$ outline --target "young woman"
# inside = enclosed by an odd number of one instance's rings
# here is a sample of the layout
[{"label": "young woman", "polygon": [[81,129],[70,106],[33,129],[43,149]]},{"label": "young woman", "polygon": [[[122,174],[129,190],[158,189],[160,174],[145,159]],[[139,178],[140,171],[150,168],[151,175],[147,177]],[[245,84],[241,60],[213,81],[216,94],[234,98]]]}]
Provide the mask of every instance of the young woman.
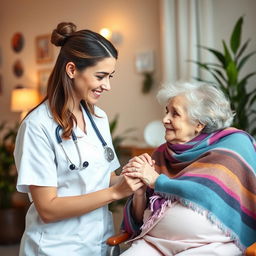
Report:
[{"label": "young woman", "polygon": [[144,184],[138,179],[134,179],[122,176],[118,177],[113,172],[120,166],[113,149],[107,116],[104,111],[95,106],[102,94],[110,90],[110,79],[113,75],[118,54],[113,45],[102,36],[94,32],[87,30],[76,31],[76,26],[72,23],[60,23],[52,33],[51,42],[57,46],[61,47],[56,63],[49,79],[46,98],[23,120],[18,133],[14,154],[18,172],[17,191],[28,193],[32,203],[26,217],[26,228],[21,242],[20,255],[84,255],[106,255],[107,249],[105,241],[112,233],[113,228],[112,221],[107,205],[113,201],[128,196]]}]

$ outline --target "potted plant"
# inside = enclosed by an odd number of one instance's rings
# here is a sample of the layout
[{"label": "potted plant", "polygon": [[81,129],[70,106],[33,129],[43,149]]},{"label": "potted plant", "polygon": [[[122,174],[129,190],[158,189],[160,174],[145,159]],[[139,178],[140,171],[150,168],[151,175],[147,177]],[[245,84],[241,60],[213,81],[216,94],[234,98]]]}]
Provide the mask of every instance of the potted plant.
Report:
[{"label": "potted plant", "polygon": [[[231,102],[231,107],[235,112],[234,121],[233,125],[238,128],[246,131],[256,136],[256,127],[252,125],[256,120],[256,111],[253,107],[253,105],[256,101],[256,88],[249,92],[247,87],[248,85],[248,80],[256,74],[256,71],[246,74],[242,77],[241,75],[242,69],[247,62],[256,52],[254,51],[246,54],[246,50],[250,42],[249,38],[245,43],[241,44],[243,17],[240,17],[234,27],[230,37],[229,44],[222,39],[223,49],[224,50],[220,51],[203,46],[198,46],[202,49],[206,50],[215,56],[217,61],[214,63],[205,63],[198,61],[192,61],[195,63],[202,69],[211,74],[214,80],[212,83],[219,86]],[[200,81],[209,82],[204,80],[200,77],[195,78]]]},{"label": "potted plant", "polygon": [[14,203],[13,196],[16,189],[16,184],[17,174],[14,163],[13,152],[15,140],[17,132],[18,125],[16,125],[12,128],[8,128],[5,122],[0,123],[0,228],[0,244],[9,244],[19,242],[20,239],[24,230],[25,212],[26,211],[23,205],[18,205]]},{"label": "potted plant", "polygon": [[[136,129],[132,128],[129,128],[124,131],[121,135],[116,135],[115,132],[118,125],[119,120],[119,116],[118,114],[110,121],[109,125],[110,127],[110,131],[112,138],[113,145],[118,158],[121,160],[121,144],[125,139],[129,138],[136,139],[133,137],[127,135]],[[112,202],[109,206],[109,209],[113,212],[117,211],[117,208],[124,205],[127,199],[125,198],[120,200]],[[117,176],[118,175],[120,174],[121,170],[116,171]]]},{"label": "potted plant", "polygon": [[122,142],[128,138],[136,139],[136,138],[128,136],[128,134],[135,130],[134,128],[129,128],[125,130],[122,134],[123,135],[115,135],[115,132],[118,125],[119,119],[119,115],[117,114],[114,118],[114,119],[110,121],[109,125],[110,127],[110,131],[112,138],[113,145],[115,149],[116,153],[118,157],[120,156],[120,152],[121,148],[120,147]]}]

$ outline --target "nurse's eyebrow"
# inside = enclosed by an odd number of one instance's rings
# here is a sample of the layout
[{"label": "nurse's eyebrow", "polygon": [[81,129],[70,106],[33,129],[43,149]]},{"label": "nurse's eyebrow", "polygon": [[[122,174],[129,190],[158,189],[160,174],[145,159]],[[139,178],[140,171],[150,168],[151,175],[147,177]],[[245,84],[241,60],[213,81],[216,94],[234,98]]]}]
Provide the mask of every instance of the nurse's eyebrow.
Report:
[{"label": "nurse's eyebrow", "polygon": [[105,72],[101,71],[103,72],[96,72],[97,74],[101,74],[105,75],[114,74],[116,72],[114,71],[111,73]]}]

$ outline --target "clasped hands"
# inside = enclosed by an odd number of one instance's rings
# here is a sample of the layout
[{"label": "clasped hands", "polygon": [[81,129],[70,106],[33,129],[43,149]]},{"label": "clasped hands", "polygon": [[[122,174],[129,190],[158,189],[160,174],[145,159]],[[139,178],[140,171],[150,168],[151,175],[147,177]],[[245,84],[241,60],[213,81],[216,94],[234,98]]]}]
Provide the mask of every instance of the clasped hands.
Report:
[{"label": "clasped hands", "polygon": [[134,178],[140,178],[143,183],[151,188],[154,188],[156,180],[157,179],[159,175],[155,170],[154,166],[155,162],[147,153],[146,153],[139,156],[137,156],[129,160],[129,161],[123,168],[122,174],[129,177]]}]

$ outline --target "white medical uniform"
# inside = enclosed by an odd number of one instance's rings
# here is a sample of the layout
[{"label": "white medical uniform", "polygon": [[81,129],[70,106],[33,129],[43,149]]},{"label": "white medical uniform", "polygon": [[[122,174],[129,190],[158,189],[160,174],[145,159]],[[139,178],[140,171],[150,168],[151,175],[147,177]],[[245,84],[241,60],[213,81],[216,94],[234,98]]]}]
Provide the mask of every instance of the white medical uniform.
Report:
[{"label": "white medical uniform", "polygon": [[[104,149],[93,128],[84,109],[83,114],[86,125],[86,134],[76,126],[73,130],[78,138],[78,144],[82,157],[82,162],[89,161],[89,165],[86,169],[70,171],[69,164],[61,148],[56,139],[55,132],[57,124],[53,119],[48,107],[48,102],[45,102],[33,111],[22,123],[17,136],[14,155],[18,173],[17,190],[25,193],[29,193],[29,185],[46,186],[57,187],[57,193],[59,197],[83,195],[109,187],[111,172],[115,170],[120,166],[116,156],[113,161],[109,163],[104,156]],[[71,218],[46,224],[41,219],[33,203],[32,203],[28,211],[26,218],[26,227],[22,238],[20,250],[20,256],[40,256],[44,255],[51,256],[95,256],[106,255],[107,249],[105,242],[107,238],[113,234],[113,225],[111,213],[108,210],[108,205],[78,217]],[[102,135],[109,147],[113,148],[107,116],[100,108],[95,107],[95,112],[98,117],[92,116],[95,122]],[[64,148],[71,161],[77,166],[79,166],[79,156],[72,139],[63,140]]]}]

